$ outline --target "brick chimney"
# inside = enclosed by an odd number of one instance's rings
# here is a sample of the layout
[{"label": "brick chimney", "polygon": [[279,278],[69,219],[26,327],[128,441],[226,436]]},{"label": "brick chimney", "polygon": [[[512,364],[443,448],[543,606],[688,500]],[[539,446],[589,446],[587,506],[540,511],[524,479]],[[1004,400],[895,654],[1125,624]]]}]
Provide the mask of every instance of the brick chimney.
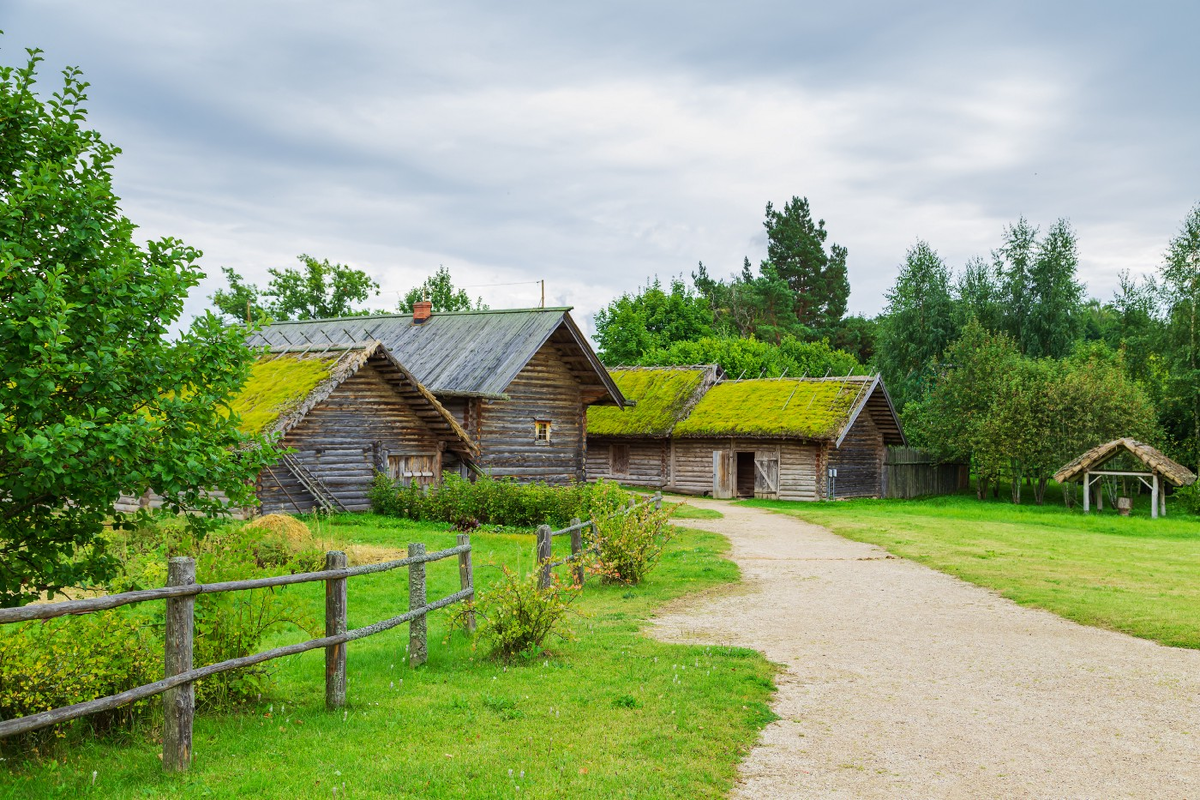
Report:
[{"label": "brick chimney", "polygon": [[430,318],[433,304],[429,301],[423,300],[414,303],[413,309],[413,318],[414,324],[421,324]]}]

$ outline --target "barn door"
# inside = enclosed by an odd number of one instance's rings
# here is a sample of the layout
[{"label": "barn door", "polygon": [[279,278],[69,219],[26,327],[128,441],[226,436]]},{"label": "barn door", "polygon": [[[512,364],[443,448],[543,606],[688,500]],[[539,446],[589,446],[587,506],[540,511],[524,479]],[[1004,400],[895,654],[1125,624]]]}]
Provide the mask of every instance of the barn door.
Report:
[{"label": "barn door", "polygon": [[729,451],[713,451],[713,489],[712,496],[716,499],[732,499],[734,492],[734,471],[731,465],[732,455]]},{"label": "barn door", "polygon": [[425,486],[431,485],[437,482],[437,454],[422,454],[420,455],[389,455],[389,475],[393,481],[406,486],[412,485]]},{"label": "barn door", "polygon": [[754,492],[756,497],[776,497],[778,493],[779,462],[778,453],[774,451],[758,451],[755,455],[755,485]]}]

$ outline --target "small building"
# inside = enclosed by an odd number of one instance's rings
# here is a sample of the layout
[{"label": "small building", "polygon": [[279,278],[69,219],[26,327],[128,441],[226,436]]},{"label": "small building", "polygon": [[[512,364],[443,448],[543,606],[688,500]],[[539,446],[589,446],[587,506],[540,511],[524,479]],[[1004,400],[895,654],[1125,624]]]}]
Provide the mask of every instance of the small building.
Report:
[{"label": "small building", "polygon": [[632,408],[593,407],[588,410],[587,423],[588,450],[587,473],[589,480],[604,478],[626,484],[665,489],[673,484],[672,434],[677,423],[688,415],[703,396],[723,375],[715,364],[683,367],[632,367],[611,369],[610,374],[624,396],[635,403]]},{"label": "small building", "polygon": [[1084,512],[1090,511],[1092,489],[1096,489],[1097,510],[1103,510],[1103,493],[1099,489],[1099,481],[1106,477],[1134,478],[1151,490],[1151,517],[1166,516],[1166,488],[1168,484],[1174,487],[1189,486],[1196,482],[1197,477],[1192,471],[1169,458],[1152,446],[1129,438],[1121,438],[1093,448],[1059,470],[1053,477],[1058,483],[1077,482],[1082,483]]},{"label": "small building", "polygon": [[[609,464],[594,456],[588,463],[601,470],[590,474],[691,494],[709,494],[719,498],[748,497],[793,500],[882,496],[884,489],[884,460],[888,445],[906,445],[898,416],[881,380],[874,376],[815,379],[766,379],[717,382],[706,385],[694,374],[686,384],[683,369],[676,378],[673,371],[656,376],[649,370],[644,385],[617,376],[636,404],[625,430],[609,413],[589,417],[589,432],[609,446]],[[652,399],[656,406],[674,411],[668,439],[655,426],[656,415],[636,416],[643,396]],[[661,470],[656,477],[651,470],[658,451]],[[635,452],[643,453],[637,471],[633,467]],[[698,393],[681,400],[688,385]],[[630,465],[623,476],[621,471],[627,451]],[[674,388],[658,388],[655,376]]]},{"label": "small building", "polygon": [[[359,316],[338,319],[274,323],[249,339],[252,346],[321,350],[325,346],[378,340],[458,423],[473,443],[476,454],[468,463],[448,449],[443,468],[530,481],[561,483],[585,479],[587,451],[585,424],[589,405],[624,406],[626,400],[565,308],[529,309],[432,313],[428,303],[418,303],[414,314]],[[343,424],[351,424],[349,408]]]}]

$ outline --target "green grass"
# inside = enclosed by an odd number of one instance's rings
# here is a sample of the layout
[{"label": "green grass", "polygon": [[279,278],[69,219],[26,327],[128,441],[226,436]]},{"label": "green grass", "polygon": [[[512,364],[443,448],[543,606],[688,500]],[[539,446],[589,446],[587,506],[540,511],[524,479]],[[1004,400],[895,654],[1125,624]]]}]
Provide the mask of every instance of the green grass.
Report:
[{"label": "green grass", "polygon": [[724,519],[724,514],[714,509],[702,508],[690,505],[685,502],[679,503],[664,503],[665,507],[669,508],[669,512],[672,519]]},{"label": "green grass", "polygon": [[[236,714],[199,714],[195,727],[194,766],[185,776],[163,776],[154,725],[123,743],[75,741],[52,758],[0,766],[0,797],[329,797],[336,786],[340,797],[456,798],[461,797],[721,797],[731,788],[736,764],[772,716],[773,667],[753,650],[661,644],[640,633],[660,604],[690,592],[738,580],[737,567],[723,557],[729,545],[722,536],[685,530],[669,544],[659,567],[643,585],[632,588],[589,582],[577,607],[587,616],[574,620],[577,642],[555,644],[552,656],[505,667],[472,650],[462,633],[450,633],[446,611],[430,617],[429,664],[416,670],[405,666],[407,625],[348,646],[348,709],[344,714],[323,711],[323,653],[316,651],[278,661],[278,685],[272,696]],[[409,541],[424,541],[430,550],[453,545],[454,533],[435,526],[366,515],[336,519],[333,534],[347,542],[404,548]],[[404,571],[351,579],[349,586],[350,627],[359,627],[407,609]],[[499,570],[489,564],[531,566],[534,541],[530,534],[476,532],[473,536],[477,583],[482,589]],[[454,559],[429,565],[429,598],[443,597],[459,588]],[[320,615],[323,601],[321,585],[291,586]],[[305,638],[293,631],[263,644],[264,648]]]},{"label": "green grass", "polygon": [[670,433],[680,415],[703,381],[706,370],[675,367],[657,369],[637,368],[616,368],[610,371],[611,376],[625,397],[637,403],[631,408],[619,408],[612,406],[590,406],[587,412],[587,432],[589,436],[610,435],[635,435],[664,436]]},{"label": "green grass", "polygon": [[879,545],[894,553],[994,590],[1020,604],[1042,608],[1081,623],[1120,631],[1176,647],[1200,648],[1200,519],[1172,511],[1167,519],[1150,520],[1147,499],[1135,504],[1134,517],[1123,518],[1111,511],[1088,515],[1063,508],[1057,487],[1050,488],[1045,506],[1015,505],[998,500],[977,501],[973,494],[914,500],[868,500],[831,503],[793,503],[747,500],[746,504],[775,509],[827,527],[847,538]]},{"label": "green grass", "polygon": [[843,391],[843,382],[832,381],[789,379],[743,380],[718,384],[708,391],[688,417],[678,423],[673,431],[675,435],[697,436],[750,435],[826,438],[833,436],[845,421],[863,378],[858,378]]}]

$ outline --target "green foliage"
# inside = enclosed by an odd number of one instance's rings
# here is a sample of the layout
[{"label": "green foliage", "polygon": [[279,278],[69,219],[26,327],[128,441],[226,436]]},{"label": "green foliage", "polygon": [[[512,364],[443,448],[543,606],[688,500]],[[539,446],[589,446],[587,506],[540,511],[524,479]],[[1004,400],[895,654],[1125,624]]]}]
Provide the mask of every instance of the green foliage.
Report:
[{"label": "green foliage", "polygon": [[263,317],[267,312],[260,304],[260,292],[254,284],[245,283],[243,278],[231,268],[221,267],[228,284],[228,289],[217,289],[210,298],[215,308],[224,316],[236,322],[243,321],[250,325],[253,320]]},{"label": "green foliage", "polygon": [[656,509],[652,503],[642,503],[630,508],[623,500],[625,493],[615,490],[616,486],[608,485],[598,490],[592,510],[593,525],[589,541],[597,546],[599,552],[593,570],[607,582],[631,585],[640,584],[654,567],[675,531],[668,523],[669,510]]},{"label": "green foliage", "polygon": [[781,377],[785,374],[792,377],[860,374],[866,371],[850,354],[833,348],[825,341],[807,342],[788,337],[778,345],[751,339],[729,338],[705,338],[688,342],[679,342],[668,348],[649,351],[641,360],[641,366],[663,366],[707,364],[717,364],[731,378]]},{"label": "green foliage", "polygon": [[845,421],[860,388],[862,381],[853,381],[844,387],[841,381],[763,380],[736,381],[719,384],[708,391],[689,416],[674,428],[677,435],[723,436],[728,435],[763,436],[783,436],[822,439],[834,437]]},{"label": "green foliage", "polygon": [[472,483],[456,475],[447,475],[441,484],[426,487],[394,485],[386,475],[377,475],[368,495],[375,513],[421,521],[439,521],[461,526],[466,520],[484,524],[530,528],[546,523],[556,528],[565,527],[573,517],[589,519],[595,494],[615,485],[602,481],[554,486],[541,483],[521,484],[512,479],[495,479],[482,475]]},{"label": "green foliage", "polygon": [[847,249],[832,243],[827,254],[825,247],[827,235],[823,219],[813,223],[807,199],[794,196],[780,212],[768,201],[764,224],[768,238],[767,259],[776,274],[786,282],[795,296],[795,315],[800,324],[810,329],[823,330],[833,328],[844,316],[850,289],[846,269]]},{"label": "green foliage", "polygon": [[678,278],[672,279],[669,293],[664,292],[660,281],[656,278],[635,294],[625,293],[595,314],[596,336],[600,357],[606,365],[636,364],[650,351],[669,347],[678,342],[686,342],[713,335],[713,317],[706,298],[697,295]]},{"label": "green foliage", "polygon": [[276,320],[290,320],[324,319],[365,314],[370,312],[355,309],[356,305],[367,301],[371,295],[378,295],[379,285],[364,272],[326,259],[319,261],[305,253],[296,257],[303,267],[300,271],[294,268],[269,268],[271,279],[262,296],[274,299],[267,305],[267,313]]},{"label": "green foliage", "polygon": [[900,409],[912,398],[919,397],[929,376],[929,367],[956,336],[949,269],[942,259],[926,242],[919,240],[908,252],[895,283],[887,293],[888,305],[881,317],[876,361],[891,395]]},{"label": "green foliage", "polygon": [[986,331],[997,332],[1003,331],[1004,317],[1004,297],[998,265],[976,256],[969,259],[956,280],[954,288],[955,307],[954,312],[954,324],[959,329],[964,328],[970,320],[975,319]]},{"label": "green foliage", "polygon": [[1035,358],[1041,357],[1062,358],[1069,353],[1080,332],[1083,288],[1076,280],[1078,257],[1076,237],[1068,222],[1060,218],[1039,241],[1038,230],[1022,217],[1016,224],[1005,229],[1003,244],[996,253],[996,268],[1003,285],[1004,327],[1023,354]]},{"label": "green foliage", "polygon": [[1200,463],[1200,204],[1192,209],[1184,220],[1178,233],[1169,243],[1161,274],[1167,307],[1166,347],[1164,354],[1167,369],[1164,404],[1164,412],[1170,433],[1178,444],[1182,456],[1194,466]]},{"label": "green foliage", "polygon": [[416,302],[426,300],[432,303],[432,311],[441,312],[480,310],[487,310],[488,306],[484,304],[482,298],[478,298],[473,306],[470,298],[465,290],[455,288],[448,269],[444,266],[439,266],[436,272],[430,276],[420,285],[409,290],[400,301],[398,307],[399,313],[412,313]]},{"label": "green foliage", "polygon": [[587,432],[589,436],[638,434],[653,436],[668,435],[703,382],[706,370],[681,368],[665,369],[636,368],[632,369],[613,369],[610,374],[626,398],[636,401],[635,407],[623,409],[609,406],[590,406],[587,412]]},{"label": "green foliage", "polygon": [[580,594],[580,587],[562,584],[556,578],[546,588],[539,587],[538,570],[523,576],[503,565],[499,567],[502,576],[482,592],[473,607],[477,614],[478,634],[492,657],[503,660],[522,658],[529,659],[542,654],[551,636],[567,642],[574,640],[574,632],[566,626],[567,618]]},{"label": "green foliage", "polygon": [[702,261],[692,277],[698,290],[708,301],[713,311],[715,327],[721,336],[746,338],[751,337],[777,343],[789,336],[808,338],[813,332],[796,318],[794,292],[770,262],[762,261],[758,275],[754,274],[747,257],[740,275],[734,275],[730,283],[710,278]]},{"label": "green foliage", "polygon": [[236,506],[251,502],[254,477],[276,454],[260,440],[240,433],[223,408],[245,381],[253,356],[245,345],[245,328],[225,326],[212,314],[197,319],[181,334],[173,334],[187,293],[202,280],[198,251],[171,237],[139,245],[134,241],[135,225],[120,212],[110,176],[117,149],[86,128],[85,87],[76,69],[66,69],[61,90],[44,100],[33,92],[40,55],[33,50],[24,68],[0,67],[0,453],[0,605],[21,604],[47,592],[109,578],[117,568],[98,537],[108,521],[124,526],[130,519],[111,510],[120,493],[158,492],[170,509],[201,512],[188,518],[197,526],[222,509],[222,501],[205,490],[221,489]]},{"label": "green foliage", "polygon": [[[162,678],[161,641],[130,608],[122,608],[82,616],[0,626],[0,719],[11,719],[109,696]],[[3,742],[20,749],[37,743],[52,735],[62,737],[71,725],[86,726],[101,733],[127,727],[150,705],[148,700],[89,716],[80,721],[61,725]]]},{"label": "green foliage", "polygon": [[321,382],[328,378],[332,367],[337,361],[336,357],[303,357],[291,355],[263,357],[252,365],[249,376],[244,386],[230,404],[231,411],[237,416],[239,429],[247,433],[265,432],[275,421],[295,410]]}]

